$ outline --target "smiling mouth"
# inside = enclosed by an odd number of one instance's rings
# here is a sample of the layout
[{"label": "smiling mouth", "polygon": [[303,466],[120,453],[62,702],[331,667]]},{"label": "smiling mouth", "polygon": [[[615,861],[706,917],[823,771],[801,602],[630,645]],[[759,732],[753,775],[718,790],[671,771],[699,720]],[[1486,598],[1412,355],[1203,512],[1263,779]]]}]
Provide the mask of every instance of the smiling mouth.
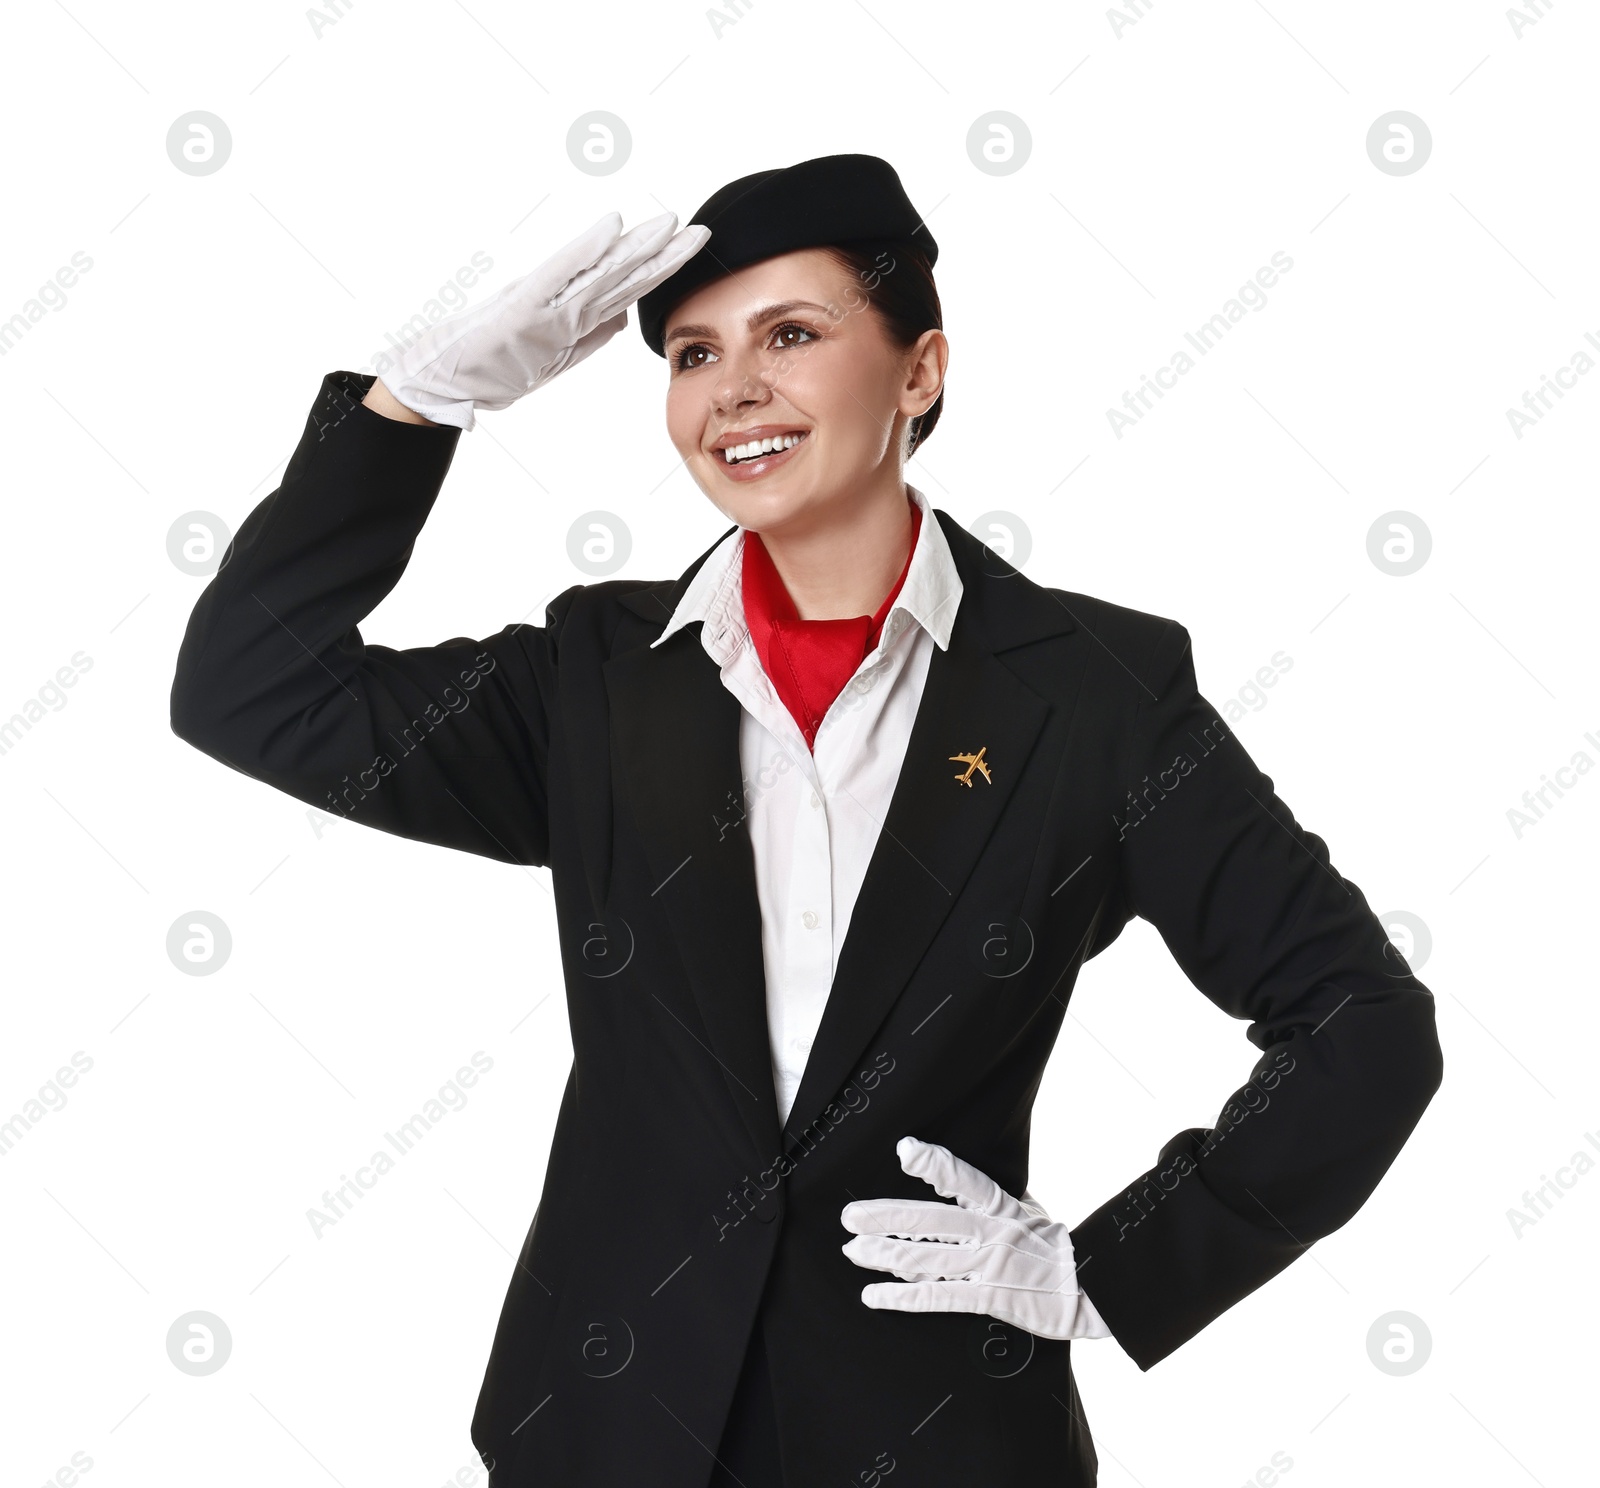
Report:
[{"label": "smiling mouth", "polygon": [[747,444],[737,445],[713,453],[720,454],[725,465],[738,466],[774,457],[796,447],[808,437],[807,431],[798,431],[771,440],[753,441]]}]

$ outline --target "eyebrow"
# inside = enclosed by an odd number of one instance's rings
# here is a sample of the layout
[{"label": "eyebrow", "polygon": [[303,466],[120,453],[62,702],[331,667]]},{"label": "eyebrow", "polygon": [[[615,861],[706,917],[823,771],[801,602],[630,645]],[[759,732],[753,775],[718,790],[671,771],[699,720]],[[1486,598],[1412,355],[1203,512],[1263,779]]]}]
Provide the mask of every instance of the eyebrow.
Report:
[{"label": "eyebrow", "polygon": [[[752,331],[766,321],[801,308],[808,308],[827,314],[828,307],[804,300],[788,300],[759,307],[746,318],[746,328]],[[715,339],[718,333],[714,328],[701,324],[674,326],[664,339],[664,345],[682,337],[704,337]]]}]

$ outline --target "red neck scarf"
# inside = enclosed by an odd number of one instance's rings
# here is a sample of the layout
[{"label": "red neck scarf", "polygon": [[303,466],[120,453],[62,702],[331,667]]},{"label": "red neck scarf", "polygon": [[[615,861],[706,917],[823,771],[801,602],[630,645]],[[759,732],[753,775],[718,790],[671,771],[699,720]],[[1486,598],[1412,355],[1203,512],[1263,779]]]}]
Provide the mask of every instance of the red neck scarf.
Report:
[{"label": "red neck scarf", "polygon": [[758,533],[747,529],[743,548],[742,591],[747,625],[766,673],[812,749],[822,718],[878,640],[884,623],[902,587],[915,549],[922,519],[921,508],[908,498],[912,516],[912,539],[905,564],[891,591],[872,616],[831,619],[801,619]]}]

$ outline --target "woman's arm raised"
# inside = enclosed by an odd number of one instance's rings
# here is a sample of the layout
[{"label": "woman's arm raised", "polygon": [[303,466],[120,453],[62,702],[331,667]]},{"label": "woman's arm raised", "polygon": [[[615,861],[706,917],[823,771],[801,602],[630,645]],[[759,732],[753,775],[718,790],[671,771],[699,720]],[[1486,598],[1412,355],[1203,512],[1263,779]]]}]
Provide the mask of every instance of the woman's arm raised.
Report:
[{"label": "woman's arm raised", "polygon": [[461,432],[382,416],[363,403],[369,380],[349,372],[328,374],[280,486],[249,514],[192,613],[178,658],[170,703],[173,732],[215,759],[329,813],[396,834],[512,862],[544,864],[548,856],[545,792],[561,620],[579,588],[568,589],[550,605],[547,626],[513,625],[493,636],[401,650],[366,643],[357,625],[398,583],[450,465]]},{"label": "woman's arm raised", "polygon": [[344,371],[327,376],[280,486],[247,517],[190,617],[171,692],[171,724],[178,736],[232,767],[313,805],[382,830],[511,862],[545,864],[549,856],[547,797],[550,731],[562,623],[580,585],[553,600],[544,626],[512,625],[490,638],[402,650],[366,643],[357,625],[397,584],[443,481],[462,431],[473,429],[477,409],[501,409],[591,354],[626,325],[627,306],[672,273],[707,241],[709,230],[697,226],[673,235],[676,219],[670,212],[624,234],[614,212],[488,300],[430,328],[379,381]]}]

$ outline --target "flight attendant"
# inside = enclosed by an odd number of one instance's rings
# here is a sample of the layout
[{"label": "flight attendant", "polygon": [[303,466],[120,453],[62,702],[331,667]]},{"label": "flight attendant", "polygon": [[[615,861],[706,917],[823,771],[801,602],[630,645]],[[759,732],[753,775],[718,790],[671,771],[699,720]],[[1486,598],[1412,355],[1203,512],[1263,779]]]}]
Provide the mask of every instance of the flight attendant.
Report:
[{"label": "flight attendant", "polygon": [[[1432,1003],[1366,906],[1196,691],[1186,632],[1175,622],[1033,583],[984,549],[903,475],[939,420],[950,349],[932,275],[938,248],[891,166],[870,155],[834,155],[740,178],[712,194],[680,233],[671,213],[625,233],[612,213],[524,278],[425,334],[373,377],[330,373],[281,488],[251,514],[191,619],[173,688],[173,729],[208,753],[293,795],[397,834],[553,869],[563,945],[575,1058],[538,1213],[511,1284],[472,1428],[494,1484],[869,1485],[912,1461],[918,1484],[1095,1483],[1095,1455],[1070,1376],[1069,1341],[1113,1337],[1146,1369],[1355,1213],[1393,1160],[1441,1079]],[[644,342],[666,362],[666,427],[688,473],[732,527],[675,582],[575,585],[551,603],[546,625],[404,651],[366,644],[355,626],[397,581],[463,431],[590,356],[622,329],[635,302]],[[1028,1114],[1077,970],[1138,913],[1156,925],[1191,981],[1248,1028],[1262,1057],[1211,1128],[1177,1133],[1150,1170],[1069,1230],[1026,1190]],[[998,904],[1031,941],[1028,970],[972,964]],[[627,935],[631,956],[602,995],[588,963],[597,933]],[[605,1312],[606,1356],[627,1359],[595,1389],[593,1318]],[[628,1171],[601,1220],[590,1173]],[[984,1367],[998,1337],[1017,1367]]]}]

